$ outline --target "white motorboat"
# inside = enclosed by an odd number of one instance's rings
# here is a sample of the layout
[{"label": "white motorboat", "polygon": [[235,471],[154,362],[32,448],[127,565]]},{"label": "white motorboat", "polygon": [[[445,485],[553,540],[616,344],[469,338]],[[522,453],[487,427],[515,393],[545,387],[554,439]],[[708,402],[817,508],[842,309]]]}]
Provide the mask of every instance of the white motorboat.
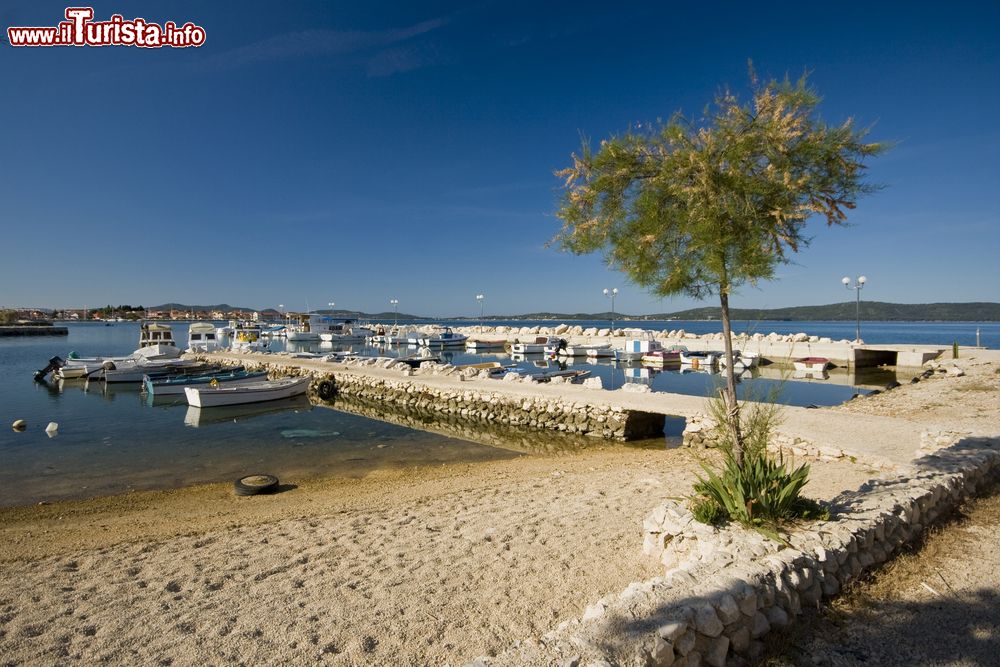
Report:
[{"label": "white motorboat", "polygon": [[515,342],[511,347],[512,354],[538,354],[545,353],[546,348],[557,348],[565,341],[557,336],[537,336],[533,342]]},{"label": "white motorboat", "polygon": [[806,357],[793,360],[795,371],[804,371],[812,373],[821,373],[827,369],[831,364],[829,358],[819,357]]},{"label": "white motorboat", "polygon": [[685,350],[680,352],[680,363],[685,366],[690,366],[696,369],[701,368],[705,368],[709,369],[713,367],[717,364],[719,356],[717,352],[711,351],[691,351]]},{"label": "white motorboat", "polygon": [[[757,367],[759,363],[760,358],[758,354],[750,352],[744,352],[737,350],[733,350],[734,370],[739,373],[745,370],[749,370]],[[725,353],[719,355],[719,365],[724,369],[727,365]]]},{"label": "white motorboat", "polygon": [[429,347],[441,347],[463,345],[468,337],[467,335],[453,332],[448,326],[442,329],[428,334],[420,339],[419,343],[424,346]]},{"label": "white motorboat", "polygon": [[345,319],[323,318],[327,321],[321,321],[314,325],[310,323],[310,329],[319,333],[320,339],[325,342],[340,343],[361,343],[374,336],[375,332],[371,328],[360,325],[355,320]]},{"label": "white motorboat", "polygon": [[264,402],[288,398],[306,393],[310,380],[309,376],[298,378],[288,378],[231,386],[220,385],[215,387],[209,386],[186,387],[184,391],[189,405],[202,408]]},{"label": "white motorboat", "polygon": [[614,358],[616,351],[609,343],[604,345],[570,346],[560,353],[566,356],[585,356],[589,358]]},{"label": "white motorboat", "polygon": [[196,322],[189,325],[189,339],[187,351],[192,353],[201,352],[212,352],[221,349],[221,345],[219,341],[217,332],[213,324],[205,322]]},{"label": "white motorboat", "polygon": [[465,344],[467,349],[473,352],[477,352],[504,349],[508,343],[507,339],[503,338],[481,339],[475,339],[469,338]]}]

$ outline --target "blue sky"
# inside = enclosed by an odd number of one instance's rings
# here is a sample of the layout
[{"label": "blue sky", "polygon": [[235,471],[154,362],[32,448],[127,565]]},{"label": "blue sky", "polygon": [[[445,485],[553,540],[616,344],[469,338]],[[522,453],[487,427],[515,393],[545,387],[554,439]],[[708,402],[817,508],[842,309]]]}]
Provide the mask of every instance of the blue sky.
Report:
[{"label": "blue sky", "polygon": [[[327,305],[376,312],[399,298],[400,311],[438,316],[479,313],[475,295],[485,292],[487,313],[607,310],[602,288],[618,286],[617,311],[633,313],[674,311],[700,304],[684,297],[660,301],[606,268],[598,256],[572,256],[544,246],[557,230],[558,169],[565,167],[584,134],[596,140],[680,109],[696,115],[725,83],[745,92],[749,58],[762,76],[796,76],[807,69],[823,97],[822,115],[833,123],[850,116],[899,146],[871,164],[871,178],[887,187],[861,202],[847,229],[812,224],[813,243],[771,283],[741,289],[734,307],[777,307],[849,300],[841,276],[869,276],[862,298],[894,302],[1000,301],[1000,127],[1000,6],[995,3],[710,3],[555,3],[127,2],[94,2],[97,20],[115,13],[159,23],[192,21],[207,30],[206,45],[191,49],[81,48],[16,49],[0,45],[2,176],[0,180],[0,305],[80,306],[109,303],[219,303],[300,309]],[[55,26],[67,5],[34,0],[0,6],[0,26]]]}]

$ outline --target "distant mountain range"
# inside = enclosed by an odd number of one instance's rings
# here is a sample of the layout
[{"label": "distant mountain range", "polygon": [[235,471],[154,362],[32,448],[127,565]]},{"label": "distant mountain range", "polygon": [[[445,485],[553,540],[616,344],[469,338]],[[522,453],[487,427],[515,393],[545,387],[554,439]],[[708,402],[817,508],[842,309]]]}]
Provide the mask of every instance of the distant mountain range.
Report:
[{"label": "distant mountain range", "polygon": [[[862,300],[860,309],[861,319],[867,321],[1000,321],[1000,303],[988,302],[912,304],[900,304]],[[491,315],[483,318],[488,321],[505,320],[609,320],[613,318],[619,321],[641,320],[716,320],[720,318],[720,307],[707,306],[669,313],[635,315],[618,312],[574,313],[538,312],[514,315]],[[856,316],[856,302],[847,302],[814,306],[802,306],[772,309],[731,309],[731,316],[734,320],[825,321],[853,321]],[[447,319],[478,321],[478,317],[433,318],[404,313],[381,312],[375,313],[329,309],[315,311],[333,316],[378,320],[397,320],[401,321]],[[211,311],[254,311],[254,308],[232,306],[228,304],[208,305],[190,305],[171,303],[149,308],[150,310]],[[272,316],[280,311],[270,308],[258,311]]]}]

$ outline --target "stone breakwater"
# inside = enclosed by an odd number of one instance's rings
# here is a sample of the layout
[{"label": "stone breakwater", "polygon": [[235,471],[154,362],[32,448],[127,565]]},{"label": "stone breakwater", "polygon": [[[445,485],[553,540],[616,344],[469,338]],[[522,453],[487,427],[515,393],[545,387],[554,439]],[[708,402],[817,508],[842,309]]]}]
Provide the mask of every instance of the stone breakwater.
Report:
[{"label": "stone breakwater", "polygon": [[[301,360],[275,356],[259,361],[240,354],[229,358],[215,354],[197,357],[225,363],[239,363],[252,370],[267,370],[270,377],[311,375],[310,395],[320,401],[321,385],[331,382],[334,395],[382,403],[388,410],[396,408],[461,416],[468,420],[534,428],[621,441],[662,436],[665,420],[664,415],[549,395],[526,397],[476,386],[468,389],[456,389],[449,386],[435,386],[421,381],[419,376],[464,379],[479,378],[482,370],[430,363],[423,364],[416,370],[394,359],[376,358],[358,358],[335,364],[323,363],[323,370],[294,363]],[[399,375],[386,377],[363,372],[368,368],[376,368]],[[527,378],[510,377],[510,384],[528,382]]]},{"label": "stone breakwater", "polygon": [[[461,327],[454,330],[474,338],[480,335],[503,336],[512,342],[516,337],[553,335],[571,338],[617,338],[628,339],[648,337],[663,341],[705,341],[722,343],[724,339],[722,332],[702,334],[689,333],[683,329],[669,330],[647,330],[640,328],[604,328],[575,326],[564,323],[549,327],[544,326],[518,327],[512,326],[482,327],[475,326]],[[852,342],[845,339],[837,340],[827,337],[814,336],[803,332],[792,334],[764,333],[739,333],[733,332],[733,342],[746,342],[753,341],[762,342],[787,343],[848,344]]]},{"label": "stone breakwater", "polygon": [[855,491],[842,493],[831,503],[832,520],[808,524],[787,536],[787,545],[739,528],[715,528],[696,522],[684,507],[671,501],[656,508],[644,522],[643,552],[664,564],[664,576],[632,584],[619,594],[608,596],[587,608],[582,618],[566,621],[545,636],[518,643],[499,656],[478,658],[470,665],[573,665],[597,667],[616,665],[672,667],[745,665],[762,653],[764,635],[791,623],[804,607],[818,605],[822,599],[837,595],[845,585],[892,557],[901,547],[917,538],[927,526],[953,511],[963,499],[1000,479],[1000,440],[969,437],[917,460],[913,474],[870,481]]},{"label": "stone breakwater", "polygon": [[[552,398],[517,399],[498,392],[476,389],[464,390],[438,389],[406,380],[378,379],[339,371],[329,376],[335,383],[337,393],[356,398],[382,401],[397,406],[461,416],[468,419],[545,429],[573,434],[581,434],[616,440],[628,440],[663,434],[663,416]],[[317,386],[326,378],[320,377],[313,384]]]},{"label": "stone breakwater", "polygon": [[320,404],[334,409],[415,429],[432,432],[449,437],[480,443],[507,450],[537,454],[562,454],[582,451],[594,445],[594,439],[585,435],[562,434],[556,438],[551,431],[499,423],[483,418],[478,418],[420,408],[413,406],[392,405],[388,410],[382,399],[368,399],[342,394]]}]

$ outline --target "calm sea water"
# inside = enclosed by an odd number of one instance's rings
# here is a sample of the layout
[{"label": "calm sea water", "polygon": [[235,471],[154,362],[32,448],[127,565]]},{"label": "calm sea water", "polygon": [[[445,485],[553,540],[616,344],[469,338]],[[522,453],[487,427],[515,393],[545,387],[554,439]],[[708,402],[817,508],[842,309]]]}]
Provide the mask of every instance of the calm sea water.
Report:
[{"label": "calm sea water", "polygon": [[[51,357],[75,351],[82,356],[127,354],[137,346],[138,325],[121,323],[111,326],[71,323],[69,337],[0,338],[0,367],[6,376],[0,390],[0,505],[10,505],[230,480],[248,472],[271,472],[288,481],[317,476],[359,476],[378,468],[511,458],[519,453],[481,443],[503,443],[505,435],[465,433],[461,439],[312,405],[305,399],[214,410],[189,409],[182,398],[149,404],[136,387],[81,381],[35,383],[31,375]],[[764,369],[765,376],[748,377],[740,383],[740,391],[758,396],[774,391],[783,403],[795,405],[831,405],[898,378],[892,371],[877,371],[861,376],[834,373],[826,380],[798,381]],[[644,382],[656,390],[707,396],[719,387],[720,376],[703,373],[658,372],[603,363],[579,365],[602,378],[605,387],[616,388],[627,382]],[[862,334],[868,341],[923,342],[947,342],[977,325],[952,324],[892,323]],[[756,331],[803,332],[836,338],[853,336],[842,323],[758,323]],[[443,352],[445,362],[463,363],[496,360],[530,369],[550,368],[555,364],[539,356],[515,361],[505,354],[474,355],[463,352]],[[717,330],[717,323],[670,321],[660,327],[702,333]],[[579,443],[546,433],[544,449],[573,450]],[[1000,326],[982,324],[984,345],[1000,343]],[[355,346],[355,351],[368,354],[412,354],[406,347],[389,351]],[[30,429],[15,434],[8,426],[16,419],[26,419]],[[59,423],[58,436],[49,438],[43,430],[50,421]],[[675,438],[683,424],[669,422],[666,436]],[[186,325],[178,323],[174,329],[180,342],[186,340]],[[329,350],[331,346],[294,347],[290,349]],[[284,349],[285,342],[277,339],[274,350]],[[643,322],[641,326],[654,329],[657,323]],[[523,449],[523,437],[512,447]],[[662,447],[662,441],[643,444]]]}]

